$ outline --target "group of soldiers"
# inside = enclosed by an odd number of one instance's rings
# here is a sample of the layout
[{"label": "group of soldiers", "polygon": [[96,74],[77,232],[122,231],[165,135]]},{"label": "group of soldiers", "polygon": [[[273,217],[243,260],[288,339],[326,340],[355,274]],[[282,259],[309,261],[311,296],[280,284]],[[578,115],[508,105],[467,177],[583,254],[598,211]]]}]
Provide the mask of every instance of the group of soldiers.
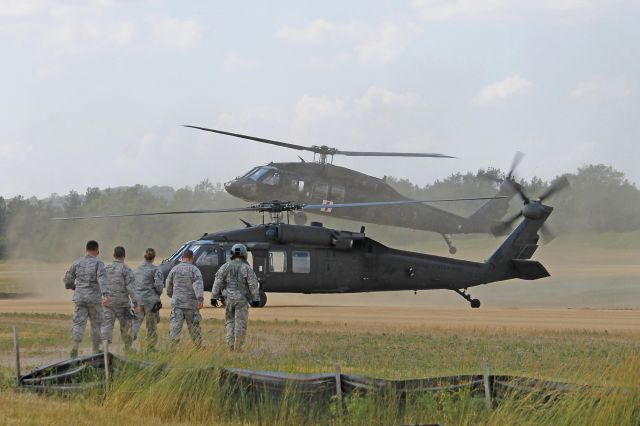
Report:
[{"label": "group of soldiers", "polygon": [[[193,252],[188,249],[181,254],[181,262],[172,268],[165,281],[162,272],[154,263],[156,254],[154,249],[148,248],[144,254],[145,262],[134,271],[125,262],[125,248],[121,246],[115,247],[113,254],[113,262],[107,266],[97,257],[99,253],[99,243],[91,239],[86,245],[86,254],[74,262],[64,276],[65,288],[75,291],[73,299],[75,306],[71,336],[73,341],[71,357],[76,357],[87,323],[91,323],[90,331],[94,353],[99,353],[101,341],[111,342],[117,318],[126,353],[132,351],[132,345],[144,321],[147,333],[145,345],[146,351],[154,351],[158,342],[157,325],[160,321],[161,297],[166,284],[167,296],[171,298],[171,310],[169,324],[169,335],[172,346],[178,344],[184,321],[195,346],[202,347],[201,315],[204,299],[204,282],[200,271],[193,263]],[[225,331],[227,344],[234,351],[243,345],[248,323],[248,305],[259,306],[259,284],[253,269],[247,264],[247,248],[239,243],[232,247],[230,260],[217,271],[212,291],[212,304],[216,306],[221,303],[225,305]]]}]

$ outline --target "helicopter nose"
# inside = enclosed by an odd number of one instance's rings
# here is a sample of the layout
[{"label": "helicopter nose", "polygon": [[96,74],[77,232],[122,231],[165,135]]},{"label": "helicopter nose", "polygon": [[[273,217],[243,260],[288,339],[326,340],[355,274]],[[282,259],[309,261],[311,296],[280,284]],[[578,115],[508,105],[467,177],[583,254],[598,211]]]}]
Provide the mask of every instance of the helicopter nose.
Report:
[{"label": "helicopter nose", "polygon": [[255,185],[244,180],[245,179],[237,178],[224,184],[225,190],[231,195],[239,198],[246,199],[251,199],[252,194],[255,192]]}]

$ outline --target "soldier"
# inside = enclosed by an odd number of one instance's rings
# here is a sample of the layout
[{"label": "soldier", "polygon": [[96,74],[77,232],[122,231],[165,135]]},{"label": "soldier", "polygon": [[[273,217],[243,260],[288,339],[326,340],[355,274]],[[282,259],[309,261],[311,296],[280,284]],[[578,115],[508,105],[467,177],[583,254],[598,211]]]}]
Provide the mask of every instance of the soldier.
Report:
[{"label": "soldier", "polygon": [[182,255],[181,259],[181,263],[172,268],[168,275],[166,280],[167,294],[171,299],[170,330],[170,336],[173,346],[179,342],[180,336],[182,330],[183,322],[186,321],[189,332],[194,343],[199,348],[201,347],[202,339],[200,324],[202,319],[199,310],[202,309],[204,300],[203,279],[200,271],[196,266],[192,265],[193,259],[193,252],[187,248]]},{"label": "soldier", "polygon": [[153,351],[157,343],[157,325],[160,321],[159,309],[162,307],[160,299],[164,288],[163,275],[159,268],[153,264],[156,254],[154,248],[148,248],[145,252],[144,256],[145,262],[135,270],[134,274],[136,278],[136,287],[139,304],[136,318],[133,323],[132,331],[134,340],[135,340],[143,322],[146,317],[146,347],[147,351]]},{"label": "soldier", "polygon": [[103,321],[103,312],[101,306],[101,296],[106,290],[106,283],[104,262],[96,258],[99,254],[99,243],[93,240],[86,242],[86,255],[76,260],[66,273],[64,278],[65,288],[74,290],[73,300],[75,305],[73,317],[73,323],[71,335],[74,343],[70,355],[73,358],[77,357],[79,345],[82,340],[87,321],[91,321],[91,335],[93,352],[98,353],[100,344],[100,331]]},{"label": "soldier", "polygon": [[259,305],[259,283],[253,270],[246,261],[247,255],[247,248],[242,244],[235,244],[232,248],[231,260],[224,264],[215,275],[215,280],[212,291],[212,301],[223,297],[225,305],[225,328],[226,340],[231,350],[239,350],[244,342],[248,324],[248,306],[250,302],[254,307]]},{"label": "soldier", "polygon": [[102,305],[104,309],[104,320],[102,328],[102,338],[110,343],[113,335],[115,320],[118,319],[120,327],[121,336],[125,346],[125,352],[130,352],[133,339],[131,335],[131,324],[132,320],[131,307],[132,302],[135,308],[138,304],[137,297],[135,290],[135,278],[131,269],[124,263],[125,255],[125,251],[124,247],[116,246],[113,254],[114,260],[111,264],[105,267],[106,284],[107,282],[106,290],[103,294]]}]

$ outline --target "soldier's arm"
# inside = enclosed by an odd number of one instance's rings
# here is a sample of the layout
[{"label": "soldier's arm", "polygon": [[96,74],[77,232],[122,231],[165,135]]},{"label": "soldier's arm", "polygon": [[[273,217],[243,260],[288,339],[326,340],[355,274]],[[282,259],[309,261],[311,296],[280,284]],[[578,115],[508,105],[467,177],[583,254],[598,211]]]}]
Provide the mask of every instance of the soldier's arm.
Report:
[{"label": "soldier's arm", "polygon": [[202,303],[204,300],[204,285],[203,278],[199,269],[194,266],[193,269],[193,288],[197,299]]},{"label": "soldier's arm", "polygon": [[173,280],[174,270],[172,269],[169,273],[167,278],[166,280],[167,296],[171,298],[173,295]]},{"label": "soldier's arm", "polygon": [[156,269],[154,275],[154,289],[157,295],[162,295],[163,290],[164,286],[163,279],[163,275],[161,271],[157,268]]},{"label": "soldier's arm", "polygon": [[250,266],[246,265],[245,269],[247,274],[247,283],[252,296],[252,301],[260,301],[259,288],[259,282],[255,273]]},{"label": "soldier's arm", "polygon": [[108,285],[106,272],[104,263],[100,260],[98,260],[97,271],[97,280],[99,285],[100,291],[103,296],[108,295]]},{"label": "soldier's arm", "polygon": [[221,297],[221,293],[224,287],[225,282],[226,272],[228,268],[228,264],[226,262],[216,273],[215,277],[214,286],[213,284],[211,299],[218,299]]},{"label": "soldier's arm", "polygon": [[136,285],[135,287],[136,280],[132,270],[127,266],[125,264],[123,271],[123,275],[125,282],[125,286],[130,299],[133,303],[135,308],[136,307],[142,304],[138,299],[138,295],[136,291]]},{"label": "soldier's arm", "polygon": [[66,272],[63,280],[65,284],[65,287],[69,288],[73,288],[74,284],[75,284],[76,274],[76,263],[74,262],[70,267],[68,271]]}]

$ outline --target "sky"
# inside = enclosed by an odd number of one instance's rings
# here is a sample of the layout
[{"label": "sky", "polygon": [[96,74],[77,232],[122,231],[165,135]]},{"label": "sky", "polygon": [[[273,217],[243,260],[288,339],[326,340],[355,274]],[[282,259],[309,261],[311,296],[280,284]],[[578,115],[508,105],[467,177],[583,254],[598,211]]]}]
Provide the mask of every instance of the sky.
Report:
[{"label": "sky", "polygon": [[456,172],[491,167],[507,169],[516,150],[527,154],[517,173],[523,178],[538,176],[548,179],[590,163],[605,163],[625,172],[631,181],[640,183],[640,24],[640,4],[630,0],[409,0],[296,2],[115,0],[0,0],[0,196],[38,196],[133,184],[191,186],[206,178],[223,183],[255,166],[273,161],[298,161],[298,152],[181,127],[192,124],[305,145],[326,145],[346,150],[438,152],[460,157],[456,159],[390,159],[336,157],[334,163],[376,176],[393,175],[422,185]]}]

